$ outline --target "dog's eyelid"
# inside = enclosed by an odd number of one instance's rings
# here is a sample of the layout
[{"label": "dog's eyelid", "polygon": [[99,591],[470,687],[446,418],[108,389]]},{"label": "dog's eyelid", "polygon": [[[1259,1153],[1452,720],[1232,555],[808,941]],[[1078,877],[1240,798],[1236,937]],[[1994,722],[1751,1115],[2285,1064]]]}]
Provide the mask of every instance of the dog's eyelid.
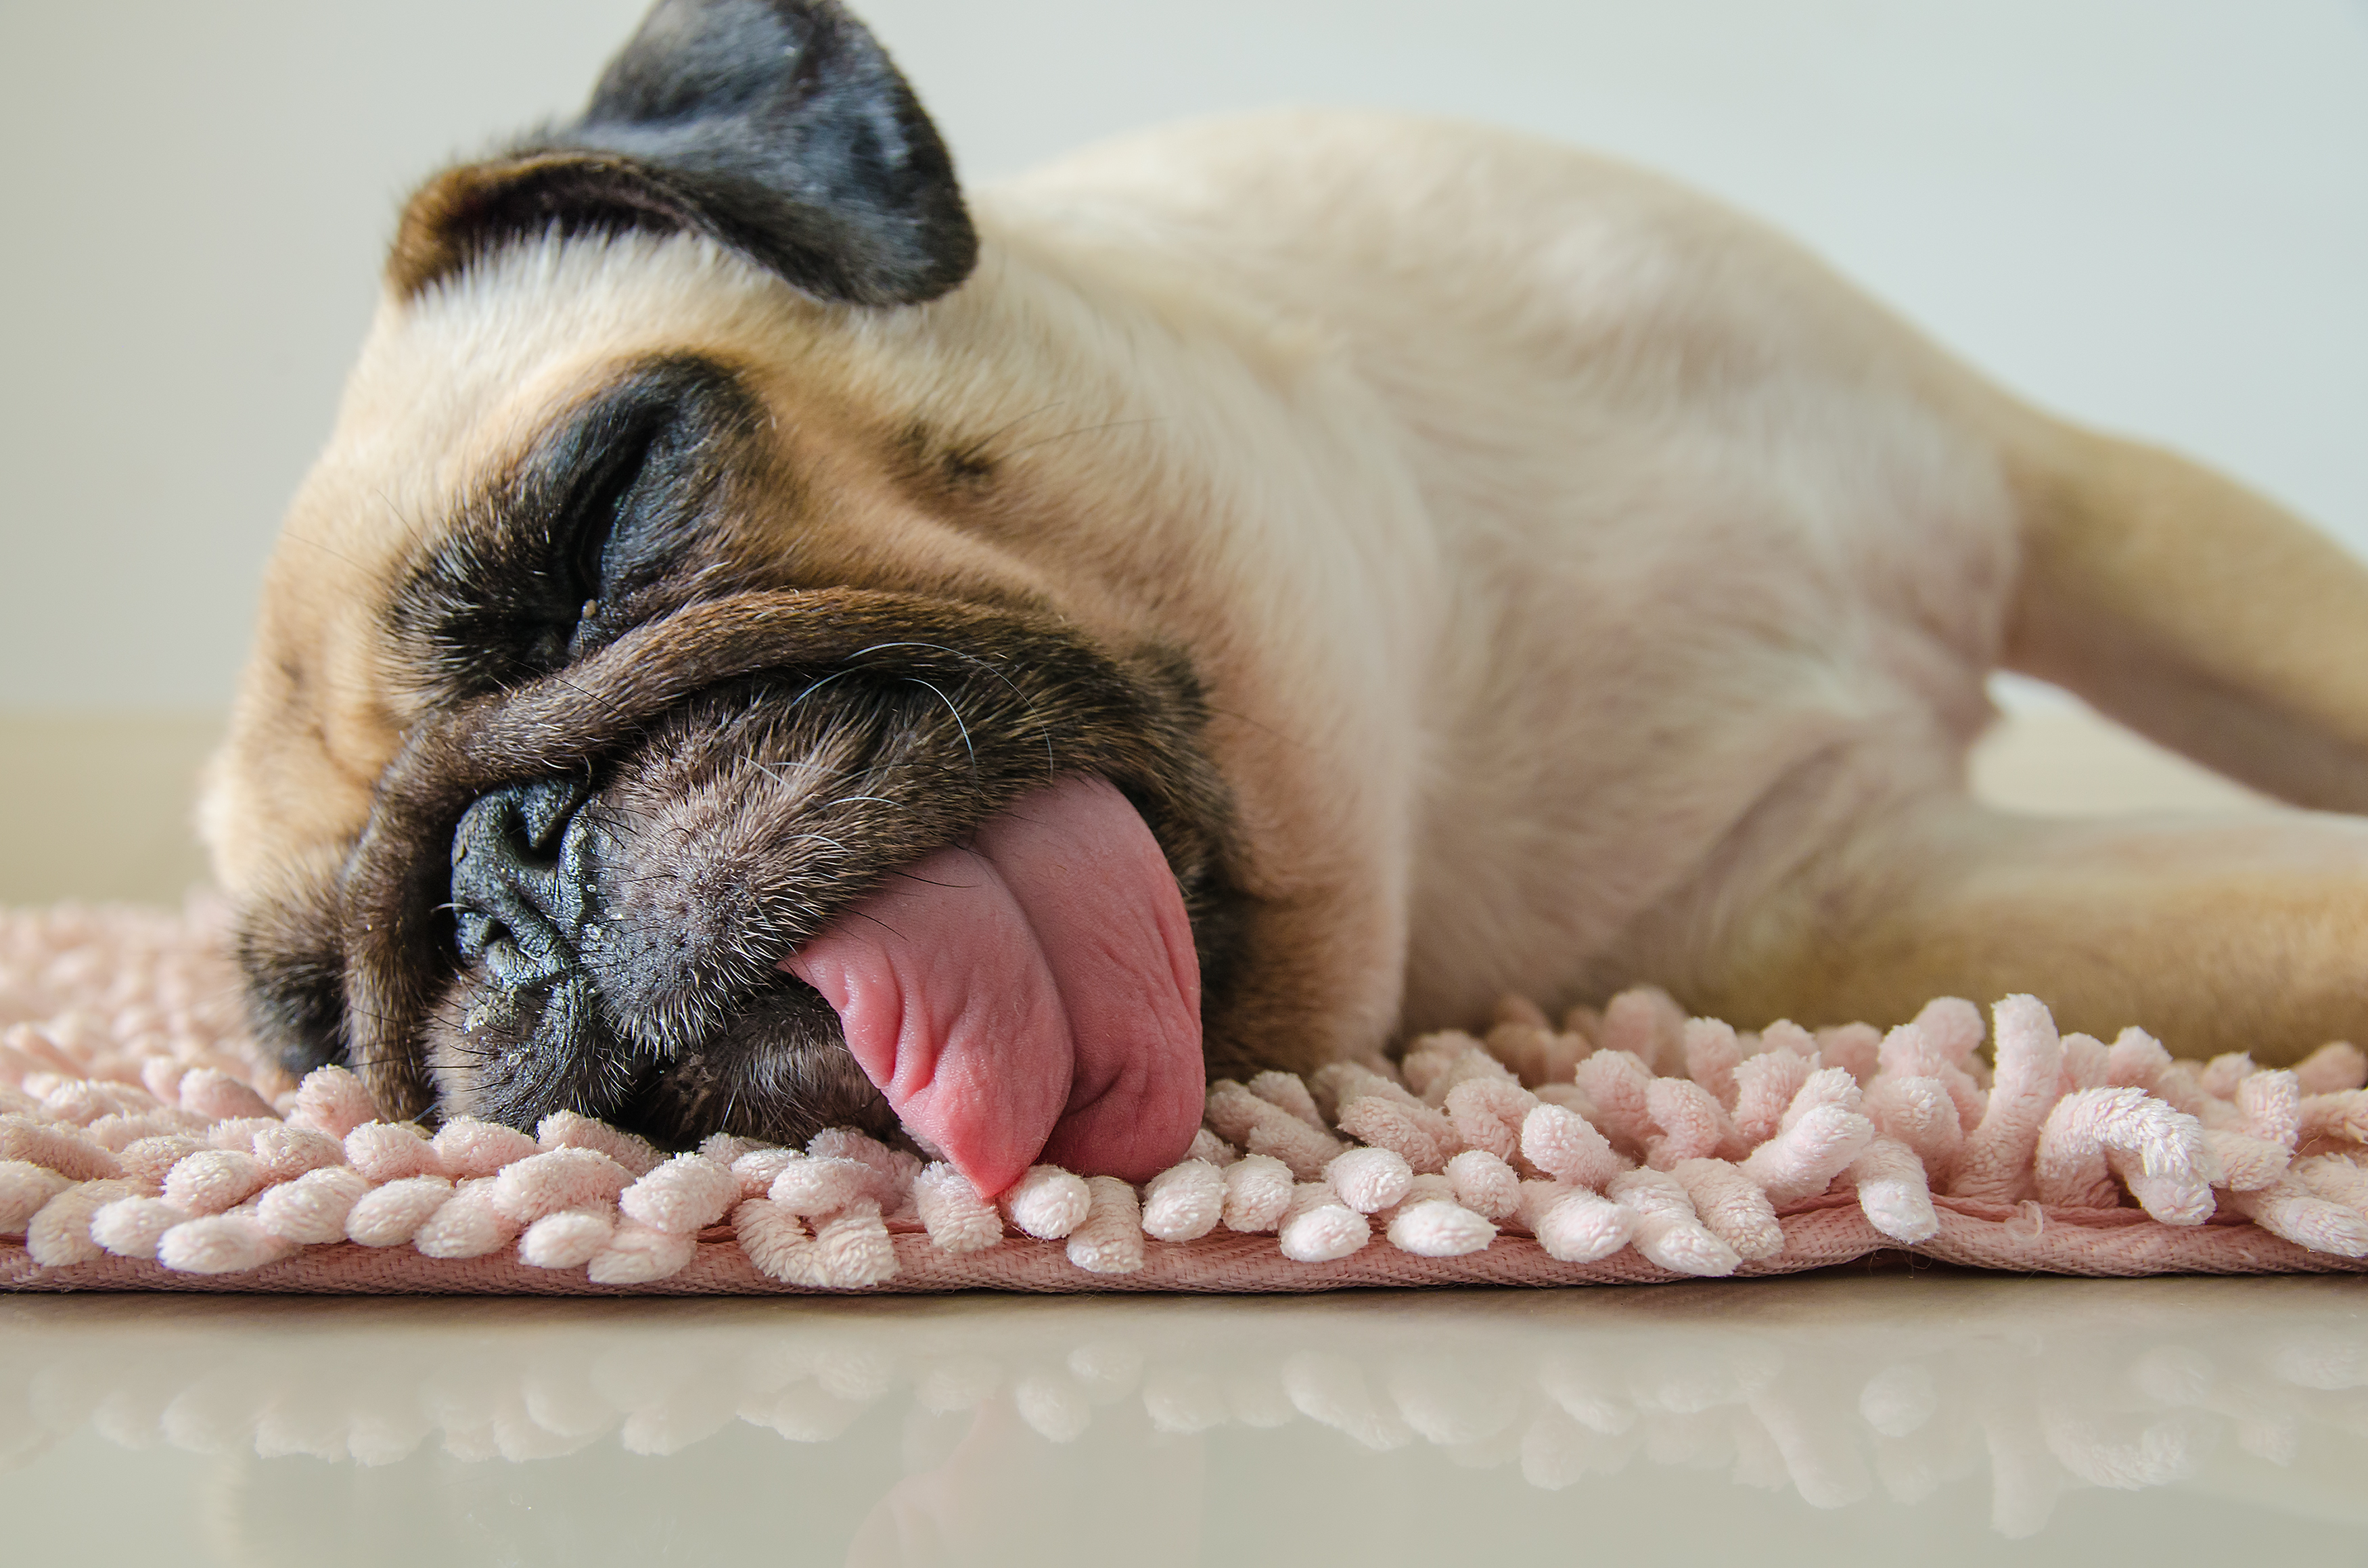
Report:
[{"label": "dog's eyelid", "polygon": [[636,493],[649,474],[652,455],[662,440],[662,431],[646,423],[630,431],[582,473],[573,486],[553,530],[561,546],[562,560],[553,563],[570,570],[583,598],[602,598],[611,565],[609,559]]}]

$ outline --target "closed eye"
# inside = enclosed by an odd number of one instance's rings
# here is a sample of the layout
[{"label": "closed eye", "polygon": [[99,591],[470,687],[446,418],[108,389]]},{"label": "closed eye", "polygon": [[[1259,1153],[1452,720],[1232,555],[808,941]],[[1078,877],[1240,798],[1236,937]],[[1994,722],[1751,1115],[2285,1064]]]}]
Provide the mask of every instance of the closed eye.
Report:
[{"label": "closed eye", "polygon": [[429,698],[480,695],[547,675],[615,636],[649,609],[649,591],[692,566],[715,491],[754,421],[753,404],[722,368],[695,358],[650,361],[560,418],[507,469],[470,497],[393,597],[388,627],[403,655],[398,665]]},{"label": "closed eye", "polygon": [[573,611],[568,618],[571,639],[578,620],[591,619],[598,605],[609,596],[615,582],[619,539],[650,465],[650,457],[657,438],[655,427],[646,425],[618,444],[586,475],[554,534],[568,544],[557,552],[560,569],[565,573]]}]

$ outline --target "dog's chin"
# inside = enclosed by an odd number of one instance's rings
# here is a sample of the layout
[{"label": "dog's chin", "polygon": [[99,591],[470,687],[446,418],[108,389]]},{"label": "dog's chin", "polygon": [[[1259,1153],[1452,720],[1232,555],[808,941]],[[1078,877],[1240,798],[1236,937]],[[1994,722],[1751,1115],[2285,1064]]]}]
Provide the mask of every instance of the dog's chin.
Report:
[{"label": "dog's chin", "polygon": [[810,987],[784,973],[776,983],[760,988],[729,1023],[704,1040],[680,1048],[638,1084],[614,1119],[666,1147],[689,1147],[719,1131],[769,1143],[801,1145],[824,1128],[851,1127],[893,1143],[906,1142],[903,1126],[884,1095],[869,1080],[843,1041],[837,1017]]}]

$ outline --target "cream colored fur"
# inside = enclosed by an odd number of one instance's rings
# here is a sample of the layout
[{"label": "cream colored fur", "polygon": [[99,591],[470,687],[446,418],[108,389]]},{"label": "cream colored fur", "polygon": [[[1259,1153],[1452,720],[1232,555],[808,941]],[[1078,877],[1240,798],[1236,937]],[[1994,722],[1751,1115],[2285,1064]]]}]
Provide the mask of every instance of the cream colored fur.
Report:
[{"label": "cream colored fur", "polygon": [[[2220,830],[2168,830],[2133,882],[2123,829],[2030,831],[1978,813],[1964,797],[1964,751],[1989,717],[1985,676],[2009,660],[2179,715],[2179,682],[2122,668],[2080,630],[2122,618],[2207,644],[2223,707],[2280,713],[2247,750],[2274,789],[2281,744],[2335,777],[2368,733],[2368,696],[2268,649],[2291,628],[2155,601],[2156,577],[2116,574],[2134,536],[2166,559],[2234,527],[2307,538],[2251,496],[2174,482],[2174,461],[2067,430],[1996,392],[1777,235],[1647,175],[1548,145],[1458,124],[1299,115],[1194,126],[1097,151],[972,200],[985,246],[973,278],[934,304],[889,312],[821,306],[701,242],[635,239],[520,246],[421,301],[382,307],[324,458],[291,512],[233,737],[217,762],[205,820],[226,883],[253,889],[284,858],[342,854],[409,719],[373,617],[383,592],[465,484],[632,354],[695,348],[747,369],[772,408],[782,446],[836,497],[822,528],[856,574],[905,557],[1046,592],[1088,631],[1167,637],[1190,649],[1218,716],[1210,742],[1240,798],[1256,892],[1280,911],[1304,983],[1305,1060],[1479,1015],[1505,989],[1563,1004],[1647,979],[1745,1023],[1883,1015],[1939,990],[2044,989],[2073,1027],[2148,1022],[2186,1055],[2236,1042],[2285,1054],[2351,1027],[2368,852],[2353,825],[2296,817],[2231,849]],[[884,478],[886,439],[914,419],[992,450],[1027,523],[930,507]],[[2325,614],[2368,605],[2357,569],[2297,544]],[[2179,498],[2155,512],[2102,496],[2118,462]],[[2260,900],[2268,935],[2225,936]],[[2100,983],[2075,959],[2111,949]]]}]

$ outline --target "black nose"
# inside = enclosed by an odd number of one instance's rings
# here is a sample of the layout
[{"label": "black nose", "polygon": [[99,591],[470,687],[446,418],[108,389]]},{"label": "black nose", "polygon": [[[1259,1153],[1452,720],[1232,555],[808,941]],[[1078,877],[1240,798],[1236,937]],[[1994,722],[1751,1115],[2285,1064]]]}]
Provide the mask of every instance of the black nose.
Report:
[{"label": "black nose", "polygon": [[483,976],[488,989],[464,1026],[471,1034],[490,1027],[502,1035],[540,1034],[554,1041],[582,1039],[591,1023],[592,989],[580,958],[586,937],[597,937],[590,892],[593,873],[587,833],[578,811],[586,794],[584,784],[563,779],[505,787],[479,798],[462,816],[452,838],[450,887],[460,957]]}]

